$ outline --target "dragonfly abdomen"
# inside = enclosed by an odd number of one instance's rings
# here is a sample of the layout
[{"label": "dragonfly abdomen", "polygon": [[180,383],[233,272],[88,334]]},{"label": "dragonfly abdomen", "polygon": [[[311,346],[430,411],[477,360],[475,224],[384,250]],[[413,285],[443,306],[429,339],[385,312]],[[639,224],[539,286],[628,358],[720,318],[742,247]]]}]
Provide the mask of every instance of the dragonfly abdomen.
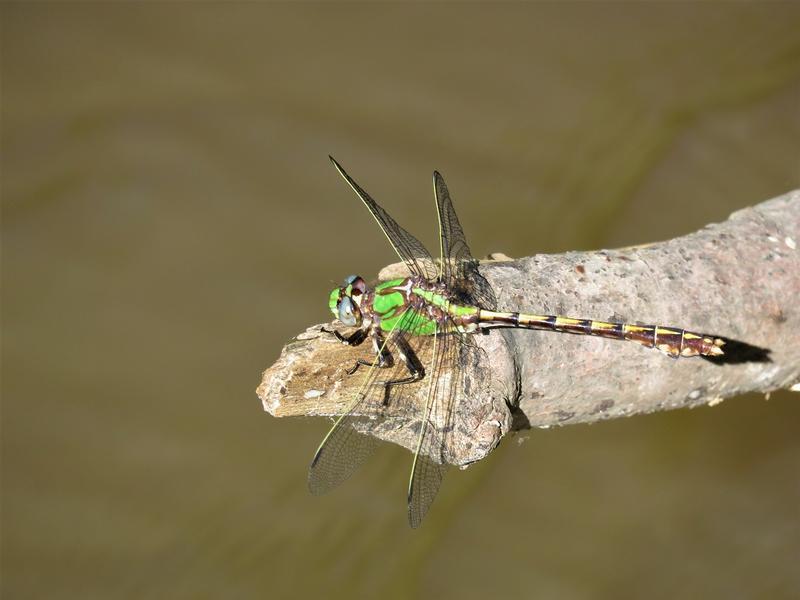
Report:
[{"label": "dragonfly abdomen", "polygon": [[507,326],[529,329],[544,330],[633,341],[651,348],[655,348],[672,357],[711,356],[723,354],[724,340],[711,336],[677,328],[657,325],[636,325],[625,323],[609,322],[550,315],[538,315],[515,312],[500,312],[480,310],[478,322],[482,327]]}]

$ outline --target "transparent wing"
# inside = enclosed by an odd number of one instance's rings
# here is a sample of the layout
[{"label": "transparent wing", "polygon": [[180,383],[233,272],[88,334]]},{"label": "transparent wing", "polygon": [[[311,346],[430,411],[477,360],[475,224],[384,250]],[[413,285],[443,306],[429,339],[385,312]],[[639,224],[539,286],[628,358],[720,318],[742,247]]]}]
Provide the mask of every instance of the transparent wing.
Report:
[{"label": "transparent wing", "polygon": [[[411,331],[407,334],[397,330],[386,336],[386,344],[392,352],[400,336],[408,336],[420,362],[426,369],[425,377],[420,382],[386,388],[380,382],[406,377],[405,367],[398,359],[392,369],[379,369],[374,362],[365,375],[354,401],[336,421],[314,456],[309,473],[309,488],[313,494],[324,493],[347,479],[366,459],[380,442],[377,438],[364,432],[419,421],[419,431],[408,489],[409,522],[413,528],[419,526],[438,492],[448,463],[452,462],[451,449],[459,396],[463,390],[463,370],[474,366],[476,360],[483,360],[482,352],[469,337],[459,334],[415,335],[411,319],[420,319],[416,313],[408,311],[404,321]],[[331,158],[336,168],[369,209],[398,255],[414,275],[443,282],[447,286],[457,302],[495,309],[496,301],[492,289],[478,271],[478,262],[472,256],[443,179],[438,172],[434,173],[434,186],[440,230],[440,259],[438,267],[422,244],[400,226]],[[420,386],[426,386],[425,401],[422,410],[409,400],[418,397]]]},{"label": "transparent wing", "polygon": [[436,266],[430,254],[421,242],[403,228],[385,211],[352,179],[333,157],[329,157],[337,170],[340,174],[356,193],[376,220],[400,259],[405,263],[412,274],[431,280],[437,278]]},{"label": "transparent wing", "polygon": [[[382,428],[394,428],[413,419],[416,409],[410,400],[427,379],[427,375],[419,382],[385,387],[382,382],[404,378],[409,373],[396,350],[399,338],[407,336],[399,327],[386,336],[385,346],[392,352],[395,363],[391,368],[378,368],[376,357],[361,381],[352,403],[342,415],[338,417],[316,452],[310,466],[308,484],[312,494],[319,495],[327,492],[348,479],[366,460],[380,443],[379,439],[369,433]],[[413,336],[412,347],[421,363],[425,368],[433,359],[433,338],[429,336]],[[420,318],[412,311],[407,311],[403,318],[404,326],[413,329],[415,320]]]},{"label": "transparent wing", "polygon": [[472,255],[450,197],[448,189],[441,174],[435,171],[433,175],[433,182],[439,222],[442,280],[451,291],[458,301],[467,304],[476,305],[486,309],[496,309],[496,298],[491,287],[478,270],[479,263]]},{"label": "transparent wing", "polygon": [[473,336],[454,334],[437,334],[433,359],[430,366],[426,407],[420,418],[421,422],[417,447],[409,481],[408,494],[408,518],[412,529],[419,526],[438,492],[448,466],[456,461],[456,443],[454,438],[458,419],[458,402],[464,392],[464,368],[473,368],[486,359],[485,353],[475,344]]},{"label": "transparent wing", "polygon": [[[463,372],[484,358],[483,353],[467,335],[453,334],[435,335],[432,361],[427,374],[429,389],[421,419],[420,431],[408,489],[408,518],[412,529],[420,525],[438,492],[448,464],[453,459],[450,455],[459,399],[463,391]],[[440,234],[440,278],[457,302],[492,309],[497,307],[493,290],[478,269],[479,263],[472,255],[443,178],[438,172],[434,172],[433,179]]]},{"label": "transparent wing", "polygon": [[433,360],[427,381],[428,385],[425,407],[420,420],[420,431],[408,485],[408,515],[409,523],[412,528],[417,528],[421,523],[438,492],[447,467],[445,452],[447,429],[437,418],[442,412],[441,407],[446,404],[452,404],[443,395],[450,395],[454,386],[446,384],[441,377],[445,361],[448,354],[448,347],[455,346],[451,342],[453,336],[435,334],[433,338]]}]

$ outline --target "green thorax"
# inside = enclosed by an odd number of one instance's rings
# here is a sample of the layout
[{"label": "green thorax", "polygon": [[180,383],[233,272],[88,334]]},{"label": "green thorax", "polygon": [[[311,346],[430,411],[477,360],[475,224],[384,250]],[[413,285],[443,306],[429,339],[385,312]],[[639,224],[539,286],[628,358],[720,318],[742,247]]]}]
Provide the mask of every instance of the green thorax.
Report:
[{"label": "green thorax", "polygon": [[371,306],[367,307],[362,306],[362,312],[366,307],[379,319],[381,329],[388,332],[397,329],[415,335],[431,335],[438,331],[444,333],[464,329],[465,323],[476,319],[479,309],[476,307],[460,305],[452,302],[448,295],[434,284],[414,278],[405,278],[382,282],[375,287],[371,299]]}]

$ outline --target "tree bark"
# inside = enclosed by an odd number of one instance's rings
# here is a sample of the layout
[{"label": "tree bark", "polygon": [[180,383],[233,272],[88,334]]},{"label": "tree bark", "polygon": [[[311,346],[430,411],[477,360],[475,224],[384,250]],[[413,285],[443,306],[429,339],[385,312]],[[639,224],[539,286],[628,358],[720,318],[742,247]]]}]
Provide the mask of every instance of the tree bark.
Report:
[{"label": "tree bark", "polygon": [[[482,263],[480,270],[496,292],[499,309],[634,323],[666,325],[726,338],[725,355],[719,358],[684,358],[673,360],[659,352],[617,340],[525,330],[492,330],[486,335],[470,336],[485,353],[480,367],[462,373],[454,408],[458,415],[446,461],[462,465],[483,458],[509,430],[588,422],[676,408],[719,404],[723,399],[752,391],[765,393],[782,388],[800,391],[800,211],[800,189],[736,213],[726,221],[676,239],[631,248],[547,255]],[[276,363],[265,371],[257,392],[266,411],[274,416],[337,415],[347,408],[358,389],[358,381],[344,372],[359,357],[369,357],[369,343],[355,349],[343,346],[315,325],[287,345]],[[371,432],[367,423],[365,431],[413,449],[419,427],[411,426]],[[424,406],[424,381],[418,384],[417,406]],[[391,276],[385,268],[380,278]]]}]

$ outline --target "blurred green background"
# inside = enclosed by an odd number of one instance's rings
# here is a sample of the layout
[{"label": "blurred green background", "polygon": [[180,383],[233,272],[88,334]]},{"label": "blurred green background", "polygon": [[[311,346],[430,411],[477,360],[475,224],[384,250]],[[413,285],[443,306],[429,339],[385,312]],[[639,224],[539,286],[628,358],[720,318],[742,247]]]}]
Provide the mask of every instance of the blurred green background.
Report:
[{"label": "blurred green background", "polygon": [[635,244],[678,236],[800,185],[800,4],[718,4],[288,5],[188,3],[2,3],[2,598],[510,597],[575,598],[788,598],[800,595],[800,406],[792,393],[736,398],[719,406],[518,435],[478,466],[450,474],[421,531],[408,530],[403,502],[410,454],[387,446],[358,476],[330,496],[315,499],[306,493],[306,465],[329,424],[324,420],[277,420],[263,413],[253,390],[286,341],[312,323],[327,320],[328,288],[353,271],[370,277],[395,258],[369,216],[327,161],[330,152],[404,225],[430,244],[435,232],[430,176],[434,168],[444,172],[475,254],[501,251],[513,256]]}]

